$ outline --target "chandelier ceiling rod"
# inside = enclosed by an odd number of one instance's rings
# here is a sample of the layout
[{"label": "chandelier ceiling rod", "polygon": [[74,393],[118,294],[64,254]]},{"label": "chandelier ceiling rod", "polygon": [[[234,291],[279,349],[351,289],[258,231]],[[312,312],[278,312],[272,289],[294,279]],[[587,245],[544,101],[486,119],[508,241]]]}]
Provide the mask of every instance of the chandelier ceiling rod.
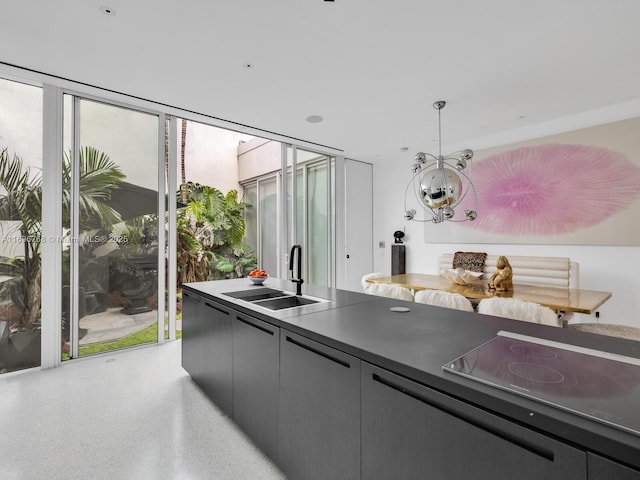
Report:
[{"label": "chandelier ceiling rod", "polygon": [[446,101],[438,101],[433,104],[434,108],[438,109],[438,158],[441,159],[442,157],[442,150],[441,121],[441,112],[442,108],[446,105]]}]

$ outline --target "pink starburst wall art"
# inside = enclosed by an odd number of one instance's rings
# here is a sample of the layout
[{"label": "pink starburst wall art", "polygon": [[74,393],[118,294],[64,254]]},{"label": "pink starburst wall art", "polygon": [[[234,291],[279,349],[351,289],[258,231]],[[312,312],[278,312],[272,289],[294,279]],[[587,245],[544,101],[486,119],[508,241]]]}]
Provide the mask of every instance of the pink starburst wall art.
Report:
[{"label": "pink starburst wall art", "polygon": [[[638,224],[640,219],[629,213],[630,206],[639,204],[640,196],[640,167],[624,154],[608,148],[578,144],[551,143],[535,146],[527,146],[493,154],[473,163],[472,180],[476,188],[478,201],[478,217],[476,221],[459,224],[463,229],[490,235],[492,241],[505,241],[517,238],[542,239],[542,243],[575,243],[640,244],[640,238],[619,240],[614,237],[622,232],[599,232],[595,242],[587,238],[580,239],[581,232],[594,232],[601,225],[615,217],[629,215],[626,221]],[[472,200],[467,197],[457,209],[462,212],[466,208],[472,208]]]}]

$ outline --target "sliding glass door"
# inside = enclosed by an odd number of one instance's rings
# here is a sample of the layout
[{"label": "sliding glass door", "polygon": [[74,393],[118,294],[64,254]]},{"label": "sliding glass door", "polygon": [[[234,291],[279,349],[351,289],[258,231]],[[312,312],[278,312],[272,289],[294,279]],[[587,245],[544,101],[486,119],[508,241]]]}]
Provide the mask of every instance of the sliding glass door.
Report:
[{"label": "sliding glass door", "polygon": [[[291,146],[286,148],[287,176],[286,189],[287,229],[288,249],[295,244],[301,245],[303,252],[303,277],[305,282],[324,286],[335,286],[334,263],[335,259],[334,170],[334,159],[327,155]],[[294,183],[291,172],[296,171]],[[295,196],[295,202],[291,201]]]},{"label": "sliding glass door", "polygon": [[330,194],[330,169],[326,158],[307,167],[305,191],[306,197],[307,222],[306,226],[307,238],[309,282],[318,285],[329,285],[331,272],[331,216],[330,211],[331,207]]},{"label": "sliding glass door", "polygon": [[160,228],[164,228],[164,211],[159,211],[158,166],[166,155],[159,145],[164,144],[165,123],[156,115],[65,94],[64,107],[63,206],[62,337],[64,358],[81,356],[98,352],[157,341],[159,320],[165,313],[158,314],[158,254],[164,251],[164,244],[159,248]]},{"label": "sliding glass door", "polygon": [[[288,256],[293,245],[302,245],[303,280],[307,283],[324,286],[335,286],[335,158],[324,154],[282,144],[281,170],[270,172],[243,183],[244,199],[254,205],[253,209],[245,213],[246,232],[245,239],[257,253],[259,266],[273,275],[286,278],[288,274]],[[274,164],[273,159],[266,155],[262,159],[263,164]]]}]

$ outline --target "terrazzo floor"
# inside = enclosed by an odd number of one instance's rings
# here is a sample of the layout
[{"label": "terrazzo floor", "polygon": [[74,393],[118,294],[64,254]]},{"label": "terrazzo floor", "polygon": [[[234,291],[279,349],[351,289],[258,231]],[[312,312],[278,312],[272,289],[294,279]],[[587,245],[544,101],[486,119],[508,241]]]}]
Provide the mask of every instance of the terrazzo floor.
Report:
[{"label": "terrazzo floor", "polygon": [[118,480],[122,479],[141,480],[219,480],[264,480],[286,478],[216,406],[207,399],[181,367],[181,341],[174,341],[162,345],[141,348],[66,362],[61,367],[45,370],[34,370],[0,376],[0,479],[7,480]]}]

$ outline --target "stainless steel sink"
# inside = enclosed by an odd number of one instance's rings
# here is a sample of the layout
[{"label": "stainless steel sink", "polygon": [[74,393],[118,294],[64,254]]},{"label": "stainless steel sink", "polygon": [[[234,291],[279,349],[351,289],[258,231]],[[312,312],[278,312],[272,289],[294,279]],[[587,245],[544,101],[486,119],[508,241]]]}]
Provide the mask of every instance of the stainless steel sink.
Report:
[{"label": "stainless steel sink", "polygon": [[224,292],[223,294],[231,297],[250,302],[253,302],[273,298],[281,297],[290,295],[291,294],[280,290],[268,288],[259,288],[254,290],[246,290],[230,292]]},{"label": "stainless steel sink", "polygon": [[258,306],[273,310],[280,310],[304,306],[318,303],[327,302],[328,300],[306,296],[302,296],[296,295],[292,292],[264,287],[242,290],[222,293],[223,295]]},{"label": "stainless steel sink", "polygon": [[279,310],[303,306],[321,302],[317,300],[299,296],[284,296],[282,297],[252,302],[256,305],[273,310]]}]

